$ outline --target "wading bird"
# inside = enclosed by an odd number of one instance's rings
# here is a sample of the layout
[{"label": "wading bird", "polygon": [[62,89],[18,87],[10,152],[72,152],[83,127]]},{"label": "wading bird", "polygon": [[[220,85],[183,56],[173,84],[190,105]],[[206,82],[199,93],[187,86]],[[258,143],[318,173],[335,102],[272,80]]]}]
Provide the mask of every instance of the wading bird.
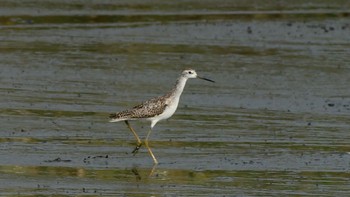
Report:
[{"label": "wading bird", "polygon": [[136,106],[131,109],[125,110],[118,113],[114,113],[110,115],[110,122],[115,122],[124,121],[137,140],[137,145],[132,153],[136,154],[140,148],[142,144],[140,139],[134,129],[130,126],[129,120],[133,120],[144,119],[150,121],[151,123],[150,129],[145,140],[145,145],[155,164],[159,164],[157,160],[149,146],[149,142],[148,140],[153,128],[158,121],[167,119],[171,117],[175,112],[178,106],[179,100],[188,79],[192,78],[196,78],[212,82],[215,82],[209,79],[198,76],[195,70],[191,69],[187,69],[182,72],[180,76],[177,80],[175,86],[171,91],[164,95],[159,97],[153,98],[142,103]]}]

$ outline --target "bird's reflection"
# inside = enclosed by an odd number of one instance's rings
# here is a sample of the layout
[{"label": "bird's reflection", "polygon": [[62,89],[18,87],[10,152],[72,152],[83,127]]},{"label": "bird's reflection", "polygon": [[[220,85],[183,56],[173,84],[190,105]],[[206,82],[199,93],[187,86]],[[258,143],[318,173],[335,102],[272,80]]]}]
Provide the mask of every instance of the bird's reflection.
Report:
[{"label": "bird's reflection", "polygon": [[[141,180],[142,178],[141,174],[139,172],[138,168],[139,168],[138,166],[134,166],[131,170],[131,171],[135,176],[136,180]],[[149,170],[147,178],[148,177],[152,177],[157,175],[155,174],[158,164],[154,164],[152,168]]]},{"label": "bird's reflection", "polygon": [[136,179],[137,180],[141,180],[142,178],[139,172],[138,171],[137,167],[134,166],[131,170],[131,172],[135,175]]}]

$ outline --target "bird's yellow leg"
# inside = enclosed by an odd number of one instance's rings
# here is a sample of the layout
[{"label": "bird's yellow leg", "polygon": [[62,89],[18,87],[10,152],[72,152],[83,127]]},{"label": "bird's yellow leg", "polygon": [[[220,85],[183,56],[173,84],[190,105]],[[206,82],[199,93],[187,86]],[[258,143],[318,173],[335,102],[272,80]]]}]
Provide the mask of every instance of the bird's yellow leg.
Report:
[{"label": "bird's yellow leg", "polygon": [[128,127],[135,137],[137,141],[137,145],[133,151],[131,152],[135,154],[136,154],[142,145],[142,143],[140,139],[135,131],[131,126],[127,120],[125,120],[125,122]]},{"label": "bird's yellow leg", "polygon": [[156,163],[155,163],[152,168],[149,174],[149,176],[153,176],[153,175],[156,170],[158,164]]},{"label": "bird's yellow leg", "polygon": [[152,129],[150,129],[148,133],[145,141],[145,145],[148,150],[148,151],[151,156],[153,160],[155,165],[159,164],[158,163],[158,162],[149,146],[148,141],[148,139],[152,131]]}]

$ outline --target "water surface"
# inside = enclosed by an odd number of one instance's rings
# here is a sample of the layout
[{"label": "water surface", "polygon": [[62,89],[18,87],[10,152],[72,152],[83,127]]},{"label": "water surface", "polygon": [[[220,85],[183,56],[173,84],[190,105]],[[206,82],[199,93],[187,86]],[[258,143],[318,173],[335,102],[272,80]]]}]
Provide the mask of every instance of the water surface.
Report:
[{"label": "water surface", "polygon": [[[286,196],[345,196],[350,194],[350,152],[349,115],[350,111],[349,68],[350,24],[347,1],[324,1],[314,4],[298,1],[279,3],[275,1],[258,2],[252,1],[194,1],[166,3],[162,1],[91,1],[76,1],[3,1],[0,10],[0,89],[0,148],[0,193],[6,196],[63,196],[86,195],[114,196],[118,195],[143,196],[199,196]],[[199,74],[215,80],[215,84],[193,79],[188,81],[177,111],[171,119],[158,123],[153,131],[150,144],[160,163],[155,168],[145,148],[136,155],[131,154],[136,142],[124,123],[108,123],[108,114],[131,107],[146,99],[161,95],[170,90],[183,68],[195,68]],[[131,122],[143,139],[149,127],[148,122]]]}]

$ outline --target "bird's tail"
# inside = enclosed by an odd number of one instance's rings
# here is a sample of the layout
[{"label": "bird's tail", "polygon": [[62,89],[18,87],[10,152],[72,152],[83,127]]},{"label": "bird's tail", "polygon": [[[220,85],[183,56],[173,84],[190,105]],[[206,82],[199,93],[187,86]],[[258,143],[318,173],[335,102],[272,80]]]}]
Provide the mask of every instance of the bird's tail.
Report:
[{"label": "bird's tail", "polygon": [[110,118],[109,122],[117,122],[126,120],[130,119],[130,112],[128,111],[122,111],[124,112],[114,113],[110,114],[109,117]]}]

